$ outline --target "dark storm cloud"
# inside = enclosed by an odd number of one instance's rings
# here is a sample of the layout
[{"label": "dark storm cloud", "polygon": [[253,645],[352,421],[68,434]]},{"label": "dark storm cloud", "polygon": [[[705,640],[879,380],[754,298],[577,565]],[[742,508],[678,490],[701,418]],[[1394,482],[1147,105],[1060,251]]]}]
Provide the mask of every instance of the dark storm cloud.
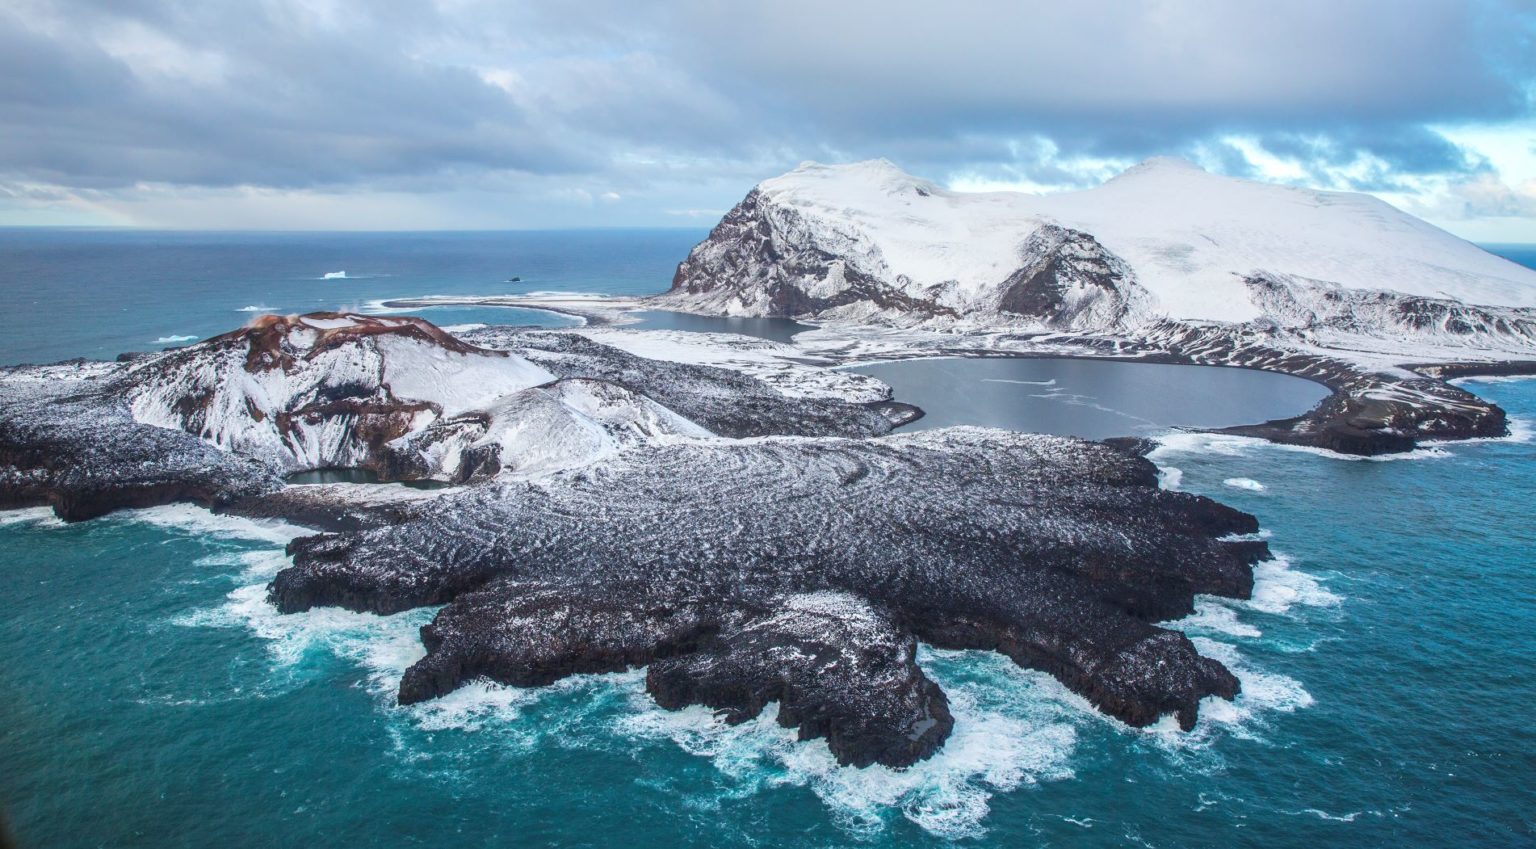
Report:
[{"label": "dark storm cloud", "polygon": [[690,171],[758,176],[799,159],[883,156],[936,176],[962,169],[1069,186],[1098,178],[1064,161],[1194,152],[1232,174],[1253,170],[1246,154],[1222,139],[1242,135],[1273,154],[1322,171],[1360,163],[1348,178],[1361,188],[1390,188],[1405,175],[1476,173],[1487,165],[1427,128],[1428,124],[1507,121],[1529,117],[1536,67],[1533,3],[1492,0],[1230,2],[826,2],[725,3],[709,0],[518,5],[482,0],[375,3],[263,0],[234,3],[173,0],[12,0],[0,13],[0,180],[102,190],[143,182],[191,186],[452,188],[508,173],[598,178],[619,187],[682,179]]}]

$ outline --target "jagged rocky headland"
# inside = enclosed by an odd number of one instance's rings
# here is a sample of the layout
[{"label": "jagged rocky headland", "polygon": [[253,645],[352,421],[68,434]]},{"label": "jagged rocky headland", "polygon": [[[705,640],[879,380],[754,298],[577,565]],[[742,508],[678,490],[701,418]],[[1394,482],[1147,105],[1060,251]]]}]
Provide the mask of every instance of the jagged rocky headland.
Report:
[{"label": "jagged rocky headland", "polygon": [[[285,613],[326,605],[381,613],[444,604],[422,635],[429,653],[401,681],[402,703],[437,697],[476,675],[527,687],[574,674],[647,666],[647,689],[666,708],[703,703],[740,722],[777,701],[779,721],[827,744],[842,763],[903,766],[934,753],[953,728],[944,692],[915,665],[916,643],[1000,651],[1024,666],[1049,672],[1106,713],[1137,726],[1171,714],[1188,729],[1203,697],[1234,697],[1238,680],[1179,633],[1153,624],[1188,613],[1200,592],[1243,598],[1252,590],[1251,565],[1268,554],[1254,518],[1201,497],[1160,489],[1153,464],[1125,450],[1081,440],[966,428],[890,435],[921,411],[870,395],[869,379],[847,374],[848,392],[788,392],[734,370],[648,359],[572,334],[494,328],[465,341],[418,319],[323,313],[260,317],[242,329],[181,349],[99,362],[17,367],[0,371],[0,507],[49,505],[66,520],[88,519],[116,509],[184,501],[243,515],[284,518],[331,532],[294,541],[293,562],[270,585],[271,601]],[[431,492],[361,485],[288,486],[291,473],[337,467],[370,469],[384,479],[433,479],[453,486]]]}]

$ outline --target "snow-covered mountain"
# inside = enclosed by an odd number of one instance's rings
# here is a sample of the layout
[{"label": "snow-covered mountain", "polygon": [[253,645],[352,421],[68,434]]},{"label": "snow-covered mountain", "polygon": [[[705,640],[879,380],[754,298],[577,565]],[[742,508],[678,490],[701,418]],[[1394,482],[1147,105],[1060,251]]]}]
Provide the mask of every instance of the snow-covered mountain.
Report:
[{"label": "snow-covered mountain", "polygon": [[261,316],[240,330],[129,365],[122,379],[129,410],[138,422],[191,433],[228,452],[259,459],[286,471],[335,467],[369,467],[397,477],[462,479],[510,468],[525,470],[575,466],[647,437],[707,436],[709,432],[649,399],[619,386],[593,381],[559,381],[554,374],[518,355],[469,345],[418,318],[316,313],[302,316]]},{"label": "snow-covered mountain", "polygon": [[1048,195],[954,192],[909,175],[883,159],[844,165],[807,164],[757,185],[681,263],[666,301],[693,310],[730,314],[937,322],[999,318],[1077,332],[1128,329],[1158,321],[1266,322],[1295,331],[1344,328],[1348,333],[1401,333],[1459,337],[1480,333],[1512,335],[1523,348],[1535,339],[1536,272],[1494,255],[1368,195],[1298,189],[1217,176],[1178,159],[1149,160],[1094,189]]}]

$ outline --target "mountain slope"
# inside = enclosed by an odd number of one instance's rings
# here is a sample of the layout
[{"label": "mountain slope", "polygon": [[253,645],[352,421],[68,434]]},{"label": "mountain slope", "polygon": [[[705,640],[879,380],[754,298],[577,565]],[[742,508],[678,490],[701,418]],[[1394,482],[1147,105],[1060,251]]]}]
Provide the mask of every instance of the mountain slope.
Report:
[{"label": "mountain slope", "polygon": [[[906,174],[885,160],[830,166],[808,163],[757,186],[680,265],[666,301],[684,308],[737,315],[790,315],[903,321],[1005,318],[1062,330],[1101,331],[1140,326],[1154,320],[1245,322],[1265,320],[1300,331],[1321,312],[1337,324],[1338,289],[1365,290],[1392,304],[1365,317],[1359,332],[1440,332],[1462,304],[1485,305],[1507,320],[1530,320],[1524,310],[1536,308],[1536,273],[1491,254],[1370,196],[1289,188],[1216,176],[1179,160],[1153,159],[1094,189],[1042,196],[1011,192],[956,193]],[[1275,285],[1285,287],[1288,312],[1273,311]],[[1516,332],[1529,345],[1529,328]]]}]

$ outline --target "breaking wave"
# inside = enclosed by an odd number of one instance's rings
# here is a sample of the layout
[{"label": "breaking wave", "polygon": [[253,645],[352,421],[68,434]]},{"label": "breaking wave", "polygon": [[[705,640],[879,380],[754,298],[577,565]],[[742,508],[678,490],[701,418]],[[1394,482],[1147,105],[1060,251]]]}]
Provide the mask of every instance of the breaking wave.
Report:
[{"label": "breaking wave", "polygon": [[173,344],[194,341],[200,337],[193,335],[166,335],[153,340],[151,344]]},{"label": "breaking wave", "polygon": [[691,754],[711,760],[731,792],[752,792],[780,785],[804,786],[815,793],[842,827],[859,835],[880,832],[894,811],[932,834],[951,839],[981,836],[992,796],[1041,782],[1073,777],[1069,761],[1077,746],[1079,714],[1091,709],[1046,675],[1021,669],[996,653],[945,651],[922,647],[918,662],[946,691],[956,720],[953,735],[933,757],[902,771],[876,765],[861,769],[840,767],[823,741],[799,742],[795,731],[778,726],[776,704],[754,720],[732,727],[702,706],[667,712],[642,694],[633,701],[633,713],[618,720],[617,729],[639,739],[667,739]]},{"label": "breaking wave", "polygon": [[[1368,456],[1343,454],[1316,447],[1283,444],[1252,437],[1200,432],[1175,432],[1157,436],[1158,447],[1147,456],[1155,462],[1170,454],[1204,454],[1232,457],[1243,456],[1256,449],[1270,449],[1309,454],[1335,460],[1357,462],[1386,462],[1442,458],[1452,456],[1451,452],[1439,447],[1439,443],[1424,443],[1429,447],[1421,447],[1409,452]],[[1466,442],[1478,440],[1459,440],[1456,442]]]}]

